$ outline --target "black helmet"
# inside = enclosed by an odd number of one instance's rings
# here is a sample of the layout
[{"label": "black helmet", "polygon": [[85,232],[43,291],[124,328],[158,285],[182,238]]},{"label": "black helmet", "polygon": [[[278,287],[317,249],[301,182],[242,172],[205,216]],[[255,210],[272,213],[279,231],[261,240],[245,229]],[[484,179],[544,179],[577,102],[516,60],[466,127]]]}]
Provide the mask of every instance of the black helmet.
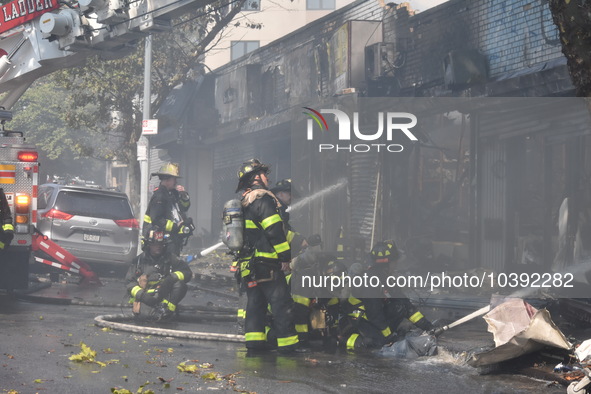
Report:
[{"label": "black helmet", "polygon": [[237,172],[237,176],[239,180],[238,186],[236,192],[247,187],[252,178],[257,174],[261,172],[269,173],[269,166],[261,163],[258,159],[254,158],[247,161],[242,164]]},{"label": "black helmet", "polygon": [[371,258],[373,263],[388,263],[397,261],[400,257],[400,253],[394,241],[389,240],[376,243],[371,250]]},{"label": "black helmet", "polygon": [[287,178],[279,181],[276,184],[271,190],[274,194],[278,192],[287,192],[291,193],[291,179]]},{"label": "black helmet", "polygon": [[275,194],[279,192],[284,192],[291,193],[293,197],[298,198],[299,196],[296,189],[292,189],[292,181],[290,178],[286,178],[279,181],[276,184],[271,190],[274,194]]}]

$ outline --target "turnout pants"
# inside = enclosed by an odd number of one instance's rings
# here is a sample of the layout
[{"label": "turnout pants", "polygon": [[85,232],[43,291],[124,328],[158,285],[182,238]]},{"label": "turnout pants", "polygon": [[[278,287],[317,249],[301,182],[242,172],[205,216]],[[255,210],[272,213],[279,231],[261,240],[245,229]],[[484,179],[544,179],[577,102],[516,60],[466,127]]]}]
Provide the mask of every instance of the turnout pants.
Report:
[{"label": "turnout pants", "polygon": [[[258,284],[253,287],[248,287],[246,291],[248,299],[246,308],[245,333],[246,349],[268,349],[266,324],[267,308],[269,304],[273,315],[272,329],[276,337],[278,350],[292,350],[298,343],[298,336],[294,328],[293,309],[293,302],[283,272],[272,268],[266,264],[256,263],[251,263]],[[264,280],[271,277],[271,280]]]}]

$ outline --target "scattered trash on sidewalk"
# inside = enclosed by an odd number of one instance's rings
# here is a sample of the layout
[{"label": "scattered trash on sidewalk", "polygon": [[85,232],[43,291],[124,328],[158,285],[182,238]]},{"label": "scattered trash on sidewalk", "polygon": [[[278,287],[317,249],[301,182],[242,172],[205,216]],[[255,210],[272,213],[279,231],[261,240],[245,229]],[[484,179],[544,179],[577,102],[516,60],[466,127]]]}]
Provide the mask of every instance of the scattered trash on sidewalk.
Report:
[{"label": "scattered trash on sidewalk", "polygon": [[391,355],[398,358],[405,358],[412,359],[424,356],[432,356],[437,354],[437,339],[435,336],[424,333],[423,334],[410,331],[403,340],[396,342],[391,347],[383,347],[382,351],[384,354]]},{"label": "scattered trash on sidewalk", "polygon": [[546,309],[537,310],[522,299],[510,299],[490,311],[484,318],[489,326],[488,330],[494,334],[495,348],[491,350],[472,355],[468,362],[473,368],[498,363],[540,350],[545,346],[549,346],[561,349],[571,349],[572,345],[554,323]]}]

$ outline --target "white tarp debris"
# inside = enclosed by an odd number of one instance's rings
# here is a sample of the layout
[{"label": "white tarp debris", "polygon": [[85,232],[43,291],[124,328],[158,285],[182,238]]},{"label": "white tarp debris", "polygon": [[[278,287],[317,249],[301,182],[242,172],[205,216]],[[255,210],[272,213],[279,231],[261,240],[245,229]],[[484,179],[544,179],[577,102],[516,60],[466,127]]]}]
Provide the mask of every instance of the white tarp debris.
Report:
[{"label": "white tarp debris", "polygon": [[548,311],[544,309],[537,310],[522,300],[512,299],[496,307],[484,317],[489,325],[488,331],[493,332],[496,347],[492,350],[473,355],[468,363],[475,367],[497,363],[518,357],[538,350],[545,346],[550,346],[569,350],[572,346],[553,322]]},{"label": "white tarp debris", "polygon": [[590,356],[591,356],[591,339],[588,339],[581,343],[581,344],[575,351],[575,353],[580,363],[581,362],[582,362]]}]

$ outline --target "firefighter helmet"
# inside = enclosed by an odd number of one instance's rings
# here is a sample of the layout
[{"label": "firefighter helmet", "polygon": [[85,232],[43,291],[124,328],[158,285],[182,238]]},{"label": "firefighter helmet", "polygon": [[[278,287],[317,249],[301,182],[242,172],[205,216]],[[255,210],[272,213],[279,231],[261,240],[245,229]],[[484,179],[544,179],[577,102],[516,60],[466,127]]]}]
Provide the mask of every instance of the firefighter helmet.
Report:
[{"label": "firefighter helmet", "polygon": [[271,190],[272,193],[276,194],[279,192],[285,192],[289,193],[294,197],[298,199],[299,195],[295,189],[292,189],[292,180],[289,178],[279,180],[276,184]]},{"label": "firefighter helmet", "polygon": [[144,241],[145,245],[156,244],[161,244],[165,245],[169,239],[169,234],[159,230],[157,227],[156,229],[154,229],[150,230],[147,236]]},{"label": "firefighter helmet", "polygon": [[291,193],[291,179],[287,178],[279,181],[276,184],[271,190],[274,194],[278,192],[287,192]]},{"label": "firefighter helmet", "polygon": [[155,173],[152,173],[151,176],[167,177],[171,177],[180,178],[179,164],[178,163],[174,163],[168,162],[160,167],[159,171]]},{"label": "firefighter helmet", "polygon": [[390,240],[379,242],[373,246],[370,253],[373,263],[388,263],[397,261],[400,257],[400,253],[394,241]]},{"label": "firefighter helmet", "polygon": [[238,170],[237,175],[239,182],[237,187],[236,192],[247,187],[249,183],[255,175],[261,172],[268,173],[269,171],[269,166],[262,163],[257,159],[253,158],[243,163]]}]

